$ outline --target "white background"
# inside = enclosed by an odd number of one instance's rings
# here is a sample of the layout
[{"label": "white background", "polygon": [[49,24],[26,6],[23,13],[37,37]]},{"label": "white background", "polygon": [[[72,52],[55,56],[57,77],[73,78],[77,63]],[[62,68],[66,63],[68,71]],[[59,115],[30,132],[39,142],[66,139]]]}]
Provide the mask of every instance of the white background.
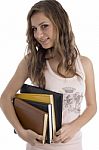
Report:
[{"label": "white background", "polygon": [[[31,6],[38,1],[34,0],[4,0],[0,1],[0,96],[8,82],[14,73],[18,64],[23,57],[24,55],[26,44],[26,25],[27,27],[26,19],[27,13]],[[97,102],[99,106],[98,98],[99,96],[98,88],[99,90],[99,68],[98,70],[99,57],[98,53],[99,49],[99,13],[98,0],[59,0],[68,13],[70,18],[78,47],[82,55],[85,55],[91,59],[93,63],[95,75],[96,90],[97,96]],[[0,108],[0,150],[8,150],[6,149],[13,150],[25,150],[25,147],[26,143],[13,133],[13,128],[7,120],[4,115]],[[99,131],[98,126],[99,128],[99,112],[97,112],[97,113],[93,119],[86,125],[82,128],[83,136],[83,144],[84,150],[99,150],[99,136],[98,138]],[[83,101],[82,105],[82,109],[83,109],[84,103]]]}]

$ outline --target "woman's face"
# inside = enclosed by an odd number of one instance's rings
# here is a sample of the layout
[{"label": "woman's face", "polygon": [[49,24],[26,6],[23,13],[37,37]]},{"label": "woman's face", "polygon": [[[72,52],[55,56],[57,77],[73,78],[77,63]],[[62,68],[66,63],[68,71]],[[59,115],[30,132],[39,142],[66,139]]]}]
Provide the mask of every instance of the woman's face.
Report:
[{"label": "woman's face", "polygon": [[31,17],[31,24],[33,29],[34,37],[39,43],[40,44],[41,44],[44,49],[47,49],[53,47],[54,45],[55,40],[56,36],[56,32],[55,28],[52,23],[49,19],[50,18],[47,18],[44,14],[44,13],[39,12],[35,14]]}]

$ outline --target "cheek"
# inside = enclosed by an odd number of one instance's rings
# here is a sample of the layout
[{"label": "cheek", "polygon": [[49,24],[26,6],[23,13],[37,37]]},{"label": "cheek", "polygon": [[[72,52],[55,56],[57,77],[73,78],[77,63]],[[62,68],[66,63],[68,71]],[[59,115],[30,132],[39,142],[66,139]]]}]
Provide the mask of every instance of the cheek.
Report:
[{"label": "cheek", "polygon": [[53,28],[52,30],[52,34],[54,41],[56,38],[56,32],[57,34],[56,28]]},{"label": "cheek", "polygon": [[34,38],[38,43],[38,39],[37,34],[34,34]]},{"label": "cheek", "polygon": [[52,38],[53,36],[53,40],[55,43],[56,37],[56,32],[53,31]]},{"label": "cheek", "polygon": [[35,33],[33,33],[34,38],[37,39],[37,37]]}]

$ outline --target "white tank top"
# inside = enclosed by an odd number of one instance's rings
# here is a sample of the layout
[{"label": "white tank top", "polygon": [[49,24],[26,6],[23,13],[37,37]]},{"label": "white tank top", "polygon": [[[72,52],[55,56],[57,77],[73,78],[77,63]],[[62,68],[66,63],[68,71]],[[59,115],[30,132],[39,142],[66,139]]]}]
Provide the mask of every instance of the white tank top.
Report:
[{"label": "white tank top", "polygon": [[[72,121],[77,118],[80,114],[80,110],[82,98],[84,97],[85,93],[85,76],[84,72],[79,56],[78,56],[75,63],[76,67],[76,71],[80,76],[80,77],[75,75],[74,77],[70,78],[64,78],[54,73],[49,64],[47,60],[47,68],[45,72],[46,86],[45,88],[51,90],[58,92],[63,93],[63,104],[62,119],[62,123],[68,123]],[[41,144],[36,145],[38,146],[32,146],[29,144],[27,144],[27,146],[26,150],[61,150],[82,150],[82,145],[81,138],[82,140],[82,135],[80,131],[78,131],[72,138],[69,142],[59,143],[55,143],[47,144],[47,143],[43,145]]]},{"label": "white tank top", "polygon": [[46,87],[45,88],[53,91],[58,92],[63,94],[63,104],[62,119],[62,123],[68,123],[72,121],[77,118],[80,114],[81,103],[83,98],[85,94],[85,75],[82,64],[81,65],[80,57],[78,56],[75,63],[76,67],[76,73],[80,75],[81,76],[78,76],[76,75],[71,78],[65,78],[58,75],[52,70],[50,66],[48,60],[47,63],[47,68],[45,72]]}]

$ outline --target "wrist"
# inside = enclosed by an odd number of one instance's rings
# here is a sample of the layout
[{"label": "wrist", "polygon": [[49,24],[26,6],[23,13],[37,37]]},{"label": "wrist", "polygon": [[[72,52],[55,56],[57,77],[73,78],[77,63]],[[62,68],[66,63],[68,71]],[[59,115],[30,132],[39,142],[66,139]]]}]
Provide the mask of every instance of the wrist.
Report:
[{"label": "wrist", "polygon": [[22,127],[17,127],[19,128],[15,128],[15,132],[19,135],[23,132],[24,132],[25,129]]},{"label": "wrist", "polygon": [[77,131],[79,131],[81,129],[80,125],[77,121],[76,119],[75,121],[71,122],[71,124],[72,128],[73,128]]}]

